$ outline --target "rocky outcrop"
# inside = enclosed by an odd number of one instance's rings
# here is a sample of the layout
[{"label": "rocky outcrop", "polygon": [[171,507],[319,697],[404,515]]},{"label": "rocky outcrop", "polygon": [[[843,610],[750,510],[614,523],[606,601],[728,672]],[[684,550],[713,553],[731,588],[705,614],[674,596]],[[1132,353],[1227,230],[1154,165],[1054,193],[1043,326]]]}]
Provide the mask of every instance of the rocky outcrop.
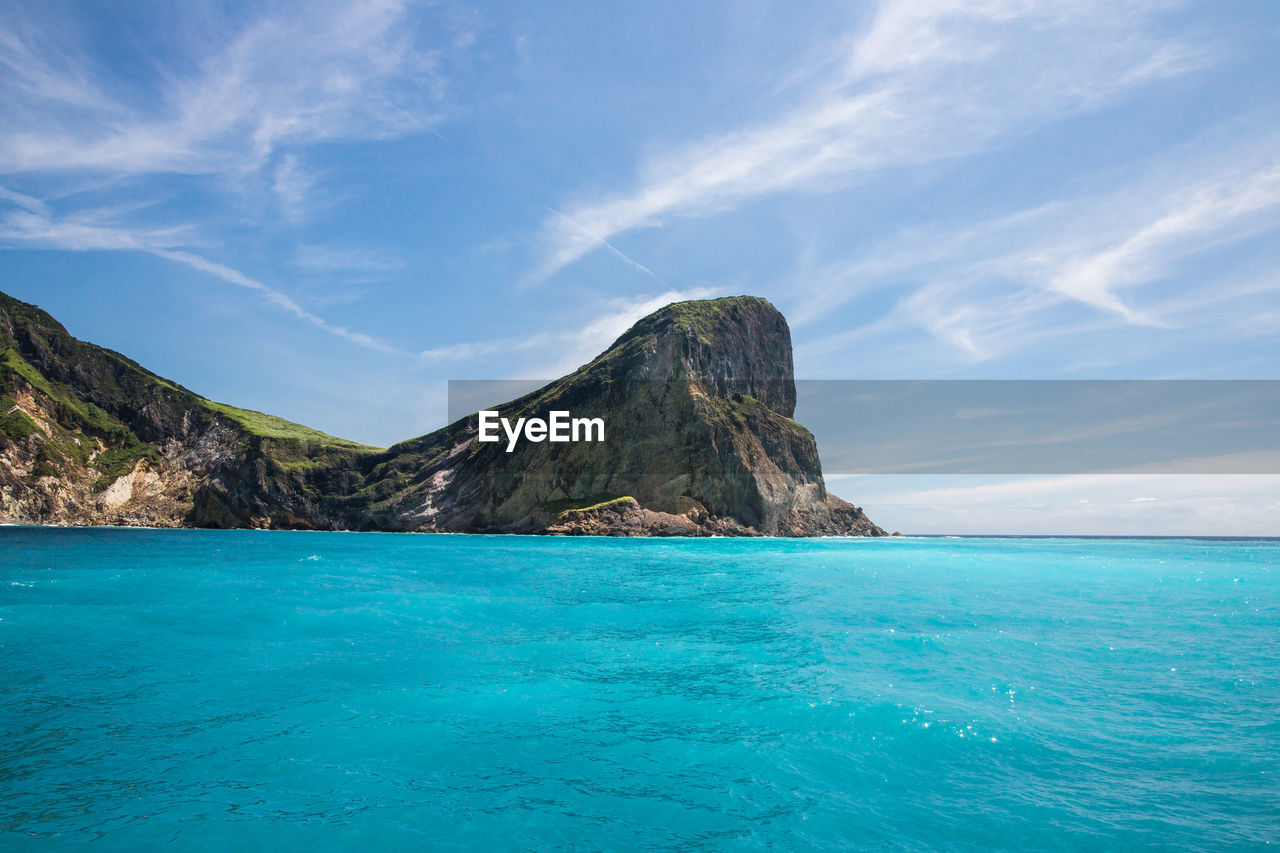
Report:
[{"label": "rocky outcrop", "polygon": [[[465,531],[701,535],[882,535],[861,511],[826,493],[814,437],[792,418],[796,402],[790,334],[784,317],[765,300],[750,296],[672,304],[641,320],[591,363],[531,394],[497,408],[505,418],[546,417],[552,410],[605,419],[607,440],[597,443],[523,443],[510,453],[503,444],[479,443],[477,418],[466,418],[436,433],[393,447],[370,467],[370,480],[406,484],[369,508],[374,515],[351,523],[398,529]],[[574,514],[605,499],[624,496],[630,499],[586,515]]]},{"label": "rocky outcrop", "polygon": [[556,410],[605,419],[605,438],[601,442],[504,444],[480,442],[476,416],[385,450],[364,447],[270,416],[217,404],[153,374],[119,354],[75,340],[45,312],[0,294],[0,412],[9,411],[0,422],[0,515],[12,521],[329,529],[630,535],[884,535],[860,510],[826,493],[814,437],[793,419],[795,401],[790,334],[783,316],[764,299],[742,297],[672,304],[641,320],[591,363],[535,392],[497,407],[506,418],[543,417]]},{"label": "rocky outcrop", "polygon": [[625,496],[590,507],[560,511],[543,532],[560,535],[665,536],[704,536],[719,533],[723,535],[753,535],[753,531],[733,523],[708,525],[706,517],[698,518],[688,514],[668,513],[645,509],[633,497]]}]

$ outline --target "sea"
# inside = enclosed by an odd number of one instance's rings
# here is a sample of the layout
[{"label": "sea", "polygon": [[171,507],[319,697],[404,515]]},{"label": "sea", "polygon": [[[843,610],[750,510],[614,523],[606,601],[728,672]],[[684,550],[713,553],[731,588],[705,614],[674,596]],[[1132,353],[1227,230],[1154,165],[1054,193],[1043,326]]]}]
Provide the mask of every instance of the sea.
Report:
[{"label": "sea", "polygon": [[1270,540],[1021,538],[765,539],[635,539],[6,527],[0,530],[0,850],[686,850],[1058,851],[1280,850],[1280,541]]}]

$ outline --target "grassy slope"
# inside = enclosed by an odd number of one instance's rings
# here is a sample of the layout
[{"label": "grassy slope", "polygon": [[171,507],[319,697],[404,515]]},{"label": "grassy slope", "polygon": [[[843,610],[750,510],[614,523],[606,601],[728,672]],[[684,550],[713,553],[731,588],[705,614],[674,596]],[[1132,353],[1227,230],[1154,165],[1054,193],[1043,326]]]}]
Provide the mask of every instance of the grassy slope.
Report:
[{"label": "grassy slope", "polygon": [[298,424],[276,416],[211,401],[201,398],[202,404],[212,412],[226,416],[236,421],[251,434],[266,438],[304,441],[327,447],[361,449],[373,451],[380,449],[345,439],[332,436],[315,429]]},{"label": "grassy slope", "polygon": [[[103,404],[122,414],[146,404],[159,403],[174,409],[232,422],[248,436],[259,438],[283,467],[300,467],[312,457],[329,455],[329,450],[345,453],[377,450],[271,415],[211,401],[149,371],[119,353],[74,339],[54,318],[37,307],[0,294],[0,443],[24,440],[34,434],[41,445],[38,473],[58,475],[68,463],[91,464],[98,473],[101,486],[129,470],[138,460],[156,456],[155,446],[141,438],[125,421],[91,401],[68,384],[50,379],[21,351],[34,340],[55,354],[69,376],[89,377]],[[18,406],[16,397],[29,389],[46,411],[53,414],[54,428],[48,434]]]},{"label": "grassy slope", "polygon": [[584,512],[600,509],[618,503],[635,500],[632,496],[597,495],[592,497],[579,499],[566,499],[548,502],[541,506],[548,511],[556,515]]},{"label": "grassy slope", "polygon": [[[82,399],[67,387],[49,380],[10,345],[0,356],[0,438],[18,441],[36,435],[40,443],[35,476],[61,475],[68,463],[91,464],[98,473],[100,486],[129,471],[138,460],[155,456],[155,448],[143,441],[127,426],[91,402]],[[54,414],[52,429],[37,424],[19,404],[15,396],[28,387],[32,395],[43,403],[43,407]]]}]

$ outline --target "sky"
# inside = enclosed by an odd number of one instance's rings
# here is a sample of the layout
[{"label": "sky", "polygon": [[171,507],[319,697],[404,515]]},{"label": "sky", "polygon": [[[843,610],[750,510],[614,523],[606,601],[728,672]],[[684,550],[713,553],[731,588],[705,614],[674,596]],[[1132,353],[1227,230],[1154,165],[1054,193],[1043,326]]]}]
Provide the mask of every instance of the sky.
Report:
[{"label": "sky", "polygon": [[[635,319],[673,300],[745,293],[767,297],[790,319],[799,379],[1280,379],[1280,5],[1264,0],[1223,3],[1065,0],[938,0],[824,3],[466,4],[374,2],[111,4],[9,0],[0,22],[0,290],[48,309],[78,337],[115,349],[200,393],[382,447],[444,424],[447,379],[555,377],[590,359]],[[1280,532],[1280,480],[1263,476],[1132,480],[1100,479],[832,478],[831,486],[886,525],[918,532]]]}]

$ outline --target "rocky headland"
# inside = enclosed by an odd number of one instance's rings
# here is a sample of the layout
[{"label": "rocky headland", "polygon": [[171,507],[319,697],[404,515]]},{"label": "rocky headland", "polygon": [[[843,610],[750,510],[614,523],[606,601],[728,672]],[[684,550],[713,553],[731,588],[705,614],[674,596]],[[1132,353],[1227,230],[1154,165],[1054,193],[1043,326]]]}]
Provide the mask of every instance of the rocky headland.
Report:
[{"label": "rocky headland", "polygon": [[365,447],[276,417],[216,403],[152,373],[121,354],[77,340],[40,308],[0,295],[0,519],[17,523],[620,535],[739,536],[885,535],[861,510],[826,492],[814,437],[793,419],[795,400],[790,333],[784,317],[765,300],[747,296],[672,304],[641,320],[592,362],[532,393],[495,407],[506,417],[544,417],[557,410],[606,420],[603,442],[524,442],[508,453],[506,443],[481,442],[475,415],[387,449]]}]

